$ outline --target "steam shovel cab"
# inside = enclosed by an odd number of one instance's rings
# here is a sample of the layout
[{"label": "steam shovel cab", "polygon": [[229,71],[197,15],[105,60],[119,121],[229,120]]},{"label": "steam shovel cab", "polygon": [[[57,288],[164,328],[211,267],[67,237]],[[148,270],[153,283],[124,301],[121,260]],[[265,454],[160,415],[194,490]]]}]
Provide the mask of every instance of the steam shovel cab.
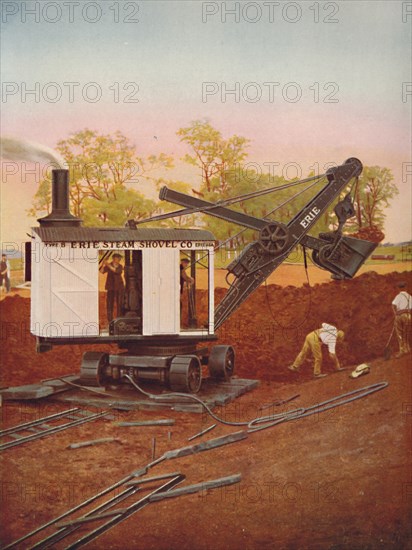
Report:
[{"label": "steam shovel cab", "polygon": [[[117,344],[120,350],[119,355],[90,351],[84,352],[80,374],[81,385],[100,386],[121,382],[126,374],[136,380],[157,380],[174,390],[194,393],[199,390],[202,378],[201,364],[208,364],[211,375],[218,379],[229,379],[234,369],[234,352],[230,346],[214,346],[209,354],[208,348],[198,344],[216,340],[214,332],[214,236],[207,230],[150,228],[87,228],[82,226],[81,220],[71,215],[68,206],[68,170],[54,170],[52,185],[53,210],[50,215],[39,220],[40,226],[32,229],[31,258],[31,333],[37,337],[37,352],[46,352],[56,345],[91,344]],[[108,283],[114,265],[118,273],[118,287],[116,292]],[[208,291],[199,292],[199,284]],[[192,282],[187,285],[182,275]]]}]

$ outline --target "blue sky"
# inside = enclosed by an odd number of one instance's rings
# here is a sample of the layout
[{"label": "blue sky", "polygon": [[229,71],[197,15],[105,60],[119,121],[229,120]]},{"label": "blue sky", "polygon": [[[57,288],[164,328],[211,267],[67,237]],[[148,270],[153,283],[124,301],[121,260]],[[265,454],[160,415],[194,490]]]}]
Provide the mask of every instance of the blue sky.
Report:
[{"label": "blue sky", "polygon": [[[80,6],[73,6],[74,19],[71,23],[69,8],[60,3],[60,17],[53,2],[2,2],[1,62],[3,86],[17,87],[16,93],[2,96],[2,133],[43,143],[51,147],[74,131],[88,127],[107,133],[119,129],[134,141],[143,155],[162,151],[181,156],[185,153],[175,134],[177,129],[195,119],[206,117],[226,135],[239,134],[252,140],[248,160],[259,162],[300,162],[304,171],[314,163],[341,162],[350,156],[357,156],[367,165],[387,166],[392,169],[402,193],[388,213],[387,237],[392,240],[410,238],[410,177],[402,182],[402,165],[410,160],[410,95],[402,102],[402,83],[411,82],[411,15],[403,14],[406,2],[384,0],[321,2],[308,1],[272,3],[273,17],[271,22],[268,2],[196,2],[166,1],[117,2],[108,0],[95,2],[100,12],[98,22],[89,22],[97,13],[91,2],[83,1]],[[51,81],[62,91],[62,98],[55,103],[23,94],[24,86],[32,89],[37,81],[41,91],[52,92]],[[255,102],[247,101],[241,93],[238,103],[231,94],[222,102],[222,89],[233,89],[237,82],[240,90],[260,90],[262,98]],[[95,82],[103,95],[96,103],[85,101],[80,90]],[[291,83],[297,84],[302,98],[296,102],[286,101],[281,93],[295,90]],[[195,183],[193,171],[178,162],[176,174]],[[34,185],[27,185],[14,191],[23,195],[22,204],[30,203]],[[217,94],[201,97],[205,82],[215,83]],[[29,13],[24,20],[24,6],[33,9],[38,4],[39,23]],[[2,194],[8,203],[15,196],[3,181]],[[74,89],[74,102],[69,101],[67,82],[80,83]],[[238,10],[239,22],[230,14],[224,19],[224,8]],[[275,97],[270,101],[267,82],[275,82]],[[133,91],[139,102],[125,103],[127,95]],[[324,102],[333,90],[337,103]],[[316,82],[319,89],[319,102],[314,101]],[[23,231],[7,224],[6,232]],[[119,102],[113,101],[116,85],[119,91]],[[260,11],[260,21],[251,22]],[[127,16],[138,22],[125,22]],[[85,15],[80,11],[90,5]]]}]

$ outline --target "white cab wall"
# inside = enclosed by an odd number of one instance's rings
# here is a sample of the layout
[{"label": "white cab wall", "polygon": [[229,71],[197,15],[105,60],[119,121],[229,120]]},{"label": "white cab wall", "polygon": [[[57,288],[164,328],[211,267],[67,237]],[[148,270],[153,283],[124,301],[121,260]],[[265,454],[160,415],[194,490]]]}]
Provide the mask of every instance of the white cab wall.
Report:
[{"label": "white cab wall", "polygon": [[152,249],[143,250],[143,335],[168,334],[178,334],[180,330],[180,277],[179,264],[180,254],[178,249],[174,248],[169,249],[165,248],[160,251],[158,249],[150,250]]},{"label": "white cab wall", "polygon": [[31,332],[37,336],[52,337],[90,336],[99,335],[98,316],[98,250],[90,249],[74,249],[70,247],[47,247],[37,239],[32,248],[32,271]]}]

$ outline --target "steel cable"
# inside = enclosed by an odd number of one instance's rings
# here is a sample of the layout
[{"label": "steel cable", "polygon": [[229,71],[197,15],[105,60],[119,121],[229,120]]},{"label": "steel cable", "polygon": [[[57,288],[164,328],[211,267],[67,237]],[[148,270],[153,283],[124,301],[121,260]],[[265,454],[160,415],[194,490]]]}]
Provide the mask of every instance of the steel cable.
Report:
[{"label": "steel cable", "polygon": [[250,421],[240,422],[233,422],[227,421],[219,417],[209,408],[207,404],[195,395],[178,392],[172,392],[160,395],[152,394],[144,390],[128,375],[125,376],[137,390],[152,399],[158,400],[166,400],[172,397],[181,397],[191,399],[201,404],[209,415],[217,421],[223,424],[233,426],[247,426],[250,432],[260,431],[271,427],[281,423],[302,418],[334,408],[351,402],[381,390],[388,386],[388,382],[381,382],[367,386],[336,396],[324,401],[306,408],[304,407],[297,408],[283,413],[259,417]]}]

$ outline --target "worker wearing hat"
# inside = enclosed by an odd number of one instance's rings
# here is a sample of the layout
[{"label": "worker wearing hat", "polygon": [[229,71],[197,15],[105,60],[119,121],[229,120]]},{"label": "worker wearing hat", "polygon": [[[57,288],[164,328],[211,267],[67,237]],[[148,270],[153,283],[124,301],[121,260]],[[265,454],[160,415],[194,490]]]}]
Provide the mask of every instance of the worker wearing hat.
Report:
[{"label": "worker wearing hat", "polygon": [[299,368],[310,353],[314,356],[314,378],[320,378],[327,375],[321,373],[322,359],[322,343],[328,347],[329,355],[333,362],[336,370],[344,370],[340,365],[339,359],[336,354],[336,342],[344,340],[344,332],[338,329],[334,326],[323,322],[321,328],[318,329],[311,332],[306,336],[305,341],[301,350],[294,362],[288,369],[294,372],[298,372]]},{"label": "worker wearing hat", "polygon": [[121,254],[115,252],[112,256],[112,262],[105,261],[100,268],[100,273],[107,273],[105,288],[107,292],[107,317],[110,324],[114,317],[114,306],[116,306],[117,317],[121,316],[124,293],[124,285],[122,275],[123,271],[123,267],[120,262],[122,258]]},{"label": "worker wearing hat", "polygon": [[399,352],[395,355],[398,357],[410,352],[411,315],[412,305],[412,297],[406,290],[406,282],[402,282],[397,285],[400,291],[392,302],[392,305],[395,317],[394,324],[399,346]]}]

